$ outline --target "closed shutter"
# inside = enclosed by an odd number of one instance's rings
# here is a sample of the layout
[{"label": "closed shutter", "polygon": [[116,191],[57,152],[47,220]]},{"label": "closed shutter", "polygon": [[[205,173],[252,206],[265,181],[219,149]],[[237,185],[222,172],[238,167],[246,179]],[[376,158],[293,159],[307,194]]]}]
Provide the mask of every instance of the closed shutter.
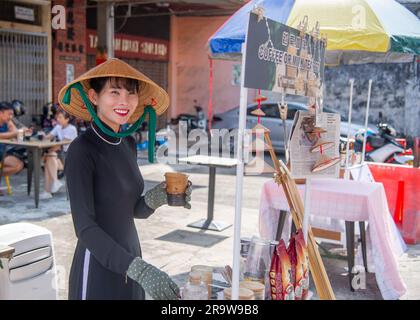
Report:
[{"label": "closed shutter", "polygon": [[15,99],[21,100],[26,106],[27,113],[19,120],[26,124],[31,124],[31,114],[42,114],[42,106],[48,101],[48,47],[46,34],[28,33],[20,32],[12,30],[0,30],[0,101],[11,101]]}]

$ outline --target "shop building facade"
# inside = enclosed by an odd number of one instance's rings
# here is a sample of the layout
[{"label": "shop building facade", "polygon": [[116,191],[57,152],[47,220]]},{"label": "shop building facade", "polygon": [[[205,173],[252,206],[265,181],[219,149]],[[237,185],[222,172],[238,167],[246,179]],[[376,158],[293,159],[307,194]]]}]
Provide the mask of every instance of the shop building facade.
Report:
[{"label": "shop building facade", "polygon": [[[54,103],[61,87],[79,76],[96,65],[98,49],[98,2],[83,0],[56,0],[53,5],[63,5],[66,9],[66,30],[53,30],[53,68],[54,72],[53,91]],[[123,19],[127,6],[116,6],[114,10],[115,17],[114,56],[128,63],[141,71],[167,91],[169,84],[168,74],[169,64],[169,17],[129,19]],[[167,119],[166,114],[159,117],[159,127],[165,126]]]},{"label": "shop building facade", "polygon": [[52,98],[52,55],[51,46],[52,40],[51,31],[51,1],[38,0],[18,1],[5,1],[0,1],[0,101],[10,101],[17,99],[24,102],[28,111],[20,120],[25,123],[30,123],[32,114],[40,113],[44,104]]}]

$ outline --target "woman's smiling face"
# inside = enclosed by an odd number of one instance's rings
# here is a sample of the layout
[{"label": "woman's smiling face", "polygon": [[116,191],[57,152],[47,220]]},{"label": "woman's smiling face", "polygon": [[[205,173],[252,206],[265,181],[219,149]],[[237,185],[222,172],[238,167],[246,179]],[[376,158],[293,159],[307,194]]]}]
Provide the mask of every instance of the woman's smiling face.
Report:
[{"label": "woman's smiling face", "polygon": [[136,109],[139,99],[137,87],[131,89],[123,77],[118,79],[112,78],[107,81],[98,94],[94,89],[89,89],[89,98],[97,107],[97,113],[100,119],[116,131],[118,131],[120,125],[126,124]]}]

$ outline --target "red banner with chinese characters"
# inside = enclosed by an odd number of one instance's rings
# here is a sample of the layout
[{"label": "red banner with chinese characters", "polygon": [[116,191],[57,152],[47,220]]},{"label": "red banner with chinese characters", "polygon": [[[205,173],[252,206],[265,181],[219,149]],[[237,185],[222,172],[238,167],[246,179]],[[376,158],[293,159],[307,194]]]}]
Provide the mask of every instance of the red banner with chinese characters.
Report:
[{"label": "red banner with chinese characters", "polygon": [[[117,34],[114,39],[114,55],[118,58],[131,58],[147,60],[162,61],[169,61],[169,41],[163,40],[130,35]],[[97,54],[97,41],[98,43],[97,32],[94,30],[87,30],[87,40],[86,45],[88,54]]]}]

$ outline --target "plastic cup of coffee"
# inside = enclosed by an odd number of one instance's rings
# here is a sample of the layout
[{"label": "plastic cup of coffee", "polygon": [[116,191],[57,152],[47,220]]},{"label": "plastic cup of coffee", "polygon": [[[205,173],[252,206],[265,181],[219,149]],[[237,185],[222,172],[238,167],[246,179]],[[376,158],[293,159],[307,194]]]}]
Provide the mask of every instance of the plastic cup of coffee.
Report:
[{"label": "plastic cup of coffee", "polygon": [[168,197],[168,206],[183,206],[186,204],[185,199],[186,194],[185,193],[189,183],[188,179],[188,175],[182,173],[176,172],[165,172],[166,189]]}]

